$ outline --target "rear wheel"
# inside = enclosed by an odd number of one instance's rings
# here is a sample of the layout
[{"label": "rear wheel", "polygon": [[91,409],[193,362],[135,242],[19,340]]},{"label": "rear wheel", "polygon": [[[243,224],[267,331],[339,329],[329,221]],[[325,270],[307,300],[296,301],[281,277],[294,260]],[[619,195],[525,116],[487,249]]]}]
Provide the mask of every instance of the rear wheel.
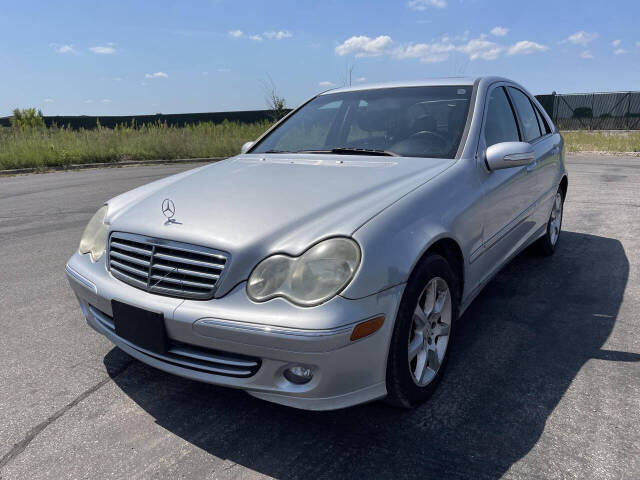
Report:
[{"label": "rear wheel", "polygon": [[537,249],[542,255],[549,256],[553,254],[557,245],[561,231],[563,212],[563,207],[564,199],[562,190],[560,188],[556,193],[548,222],[546,231],[544,236],[538,240],[536,245]]},{"label": "rear wheel", "polygon": [[416,268],[407,285],[398,313],[391,342],[387,367],[387,401],[396,406],[411,408],[423,402],[432,394],[443,375],[447,363],[453,330],[458,312],[458,301],[457,280],[446,259],[439,255],[430,254]]}]

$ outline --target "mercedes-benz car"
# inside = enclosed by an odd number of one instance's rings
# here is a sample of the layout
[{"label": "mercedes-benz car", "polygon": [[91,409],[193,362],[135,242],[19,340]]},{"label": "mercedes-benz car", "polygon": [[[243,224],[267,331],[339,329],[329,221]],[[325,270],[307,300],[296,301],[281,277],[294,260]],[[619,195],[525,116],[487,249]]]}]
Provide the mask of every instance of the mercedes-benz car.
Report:
[{"label": "mercedes-benz car", "polygon": [[159,180],[108,200],[88,223],[78,249],[66,264],[66,273],[89,325],[131,356],[161,370],[195,380],[242,389],[262,399],[304,409],[335,409],[383,398],[400,407],[415,407],[431,395],[445,371],[459,318],[483,287],[511,258],[528,246],[550,256],[558,244],[568,183],[562,137],[539,102],[519,84],[501,77],[446,79],[340,88],[316,95],[283,118],[254,142],[247,142],[237,156]]}]

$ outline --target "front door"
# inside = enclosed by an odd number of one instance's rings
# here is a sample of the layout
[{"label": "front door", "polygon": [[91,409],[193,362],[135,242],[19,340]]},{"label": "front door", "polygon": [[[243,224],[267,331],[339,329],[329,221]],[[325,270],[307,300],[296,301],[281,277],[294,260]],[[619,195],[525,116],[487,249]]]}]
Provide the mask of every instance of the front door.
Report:
[{"label": "front door", "polygon": [[535,225],[530,217],[535,207],[537,192],[535,175],[530,171],[535,167],[535,161],[530,165],[492,171],[488,170],[484,158],[484,153],[488,147],[497,143],[513,141],[526,141],[516,119],[515,107],[503,84],[491,88],[488,93],[483,129],[479,145],[477,166],[483,189],[483,247],[474,260],[479,262],[477,271],[482,272],[482,282],[492,275],[522,244],[533,230]]}]

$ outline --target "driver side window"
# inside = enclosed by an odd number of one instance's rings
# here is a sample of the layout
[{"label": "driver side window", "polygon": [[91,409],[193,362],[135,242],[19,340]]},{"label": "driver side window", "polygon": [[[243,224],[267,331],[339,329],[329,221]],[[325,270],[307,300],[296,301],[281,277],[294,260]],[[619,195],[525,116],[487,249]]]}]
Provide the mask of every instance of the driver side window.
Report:
[{"label": "driver side window", "polygon": [[518,129],[513,110],[509,100],[503,87],[497,87],[492,90],[489,95],[487,114],[485,122],[484,131],[486,147],[503,142],[516,141],[520,141]]}]

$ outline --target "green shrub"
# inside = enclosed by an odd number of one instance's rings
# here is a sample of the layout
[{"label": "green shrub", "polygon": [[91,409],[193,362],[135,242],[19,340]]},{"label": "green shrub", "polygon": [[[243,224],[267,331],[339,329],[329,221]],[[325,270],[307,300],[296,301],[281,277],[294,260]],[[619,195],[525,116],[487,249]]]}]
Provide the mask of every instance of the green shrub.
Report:
[{"label": "green shrub", "polygon": [[45,125],[42,112],[33,108],[19,109],[17,108],[13,110],[13,115],[10,119],[11,126],[14,128],[23,130],[27,128],[43,128]]}]

